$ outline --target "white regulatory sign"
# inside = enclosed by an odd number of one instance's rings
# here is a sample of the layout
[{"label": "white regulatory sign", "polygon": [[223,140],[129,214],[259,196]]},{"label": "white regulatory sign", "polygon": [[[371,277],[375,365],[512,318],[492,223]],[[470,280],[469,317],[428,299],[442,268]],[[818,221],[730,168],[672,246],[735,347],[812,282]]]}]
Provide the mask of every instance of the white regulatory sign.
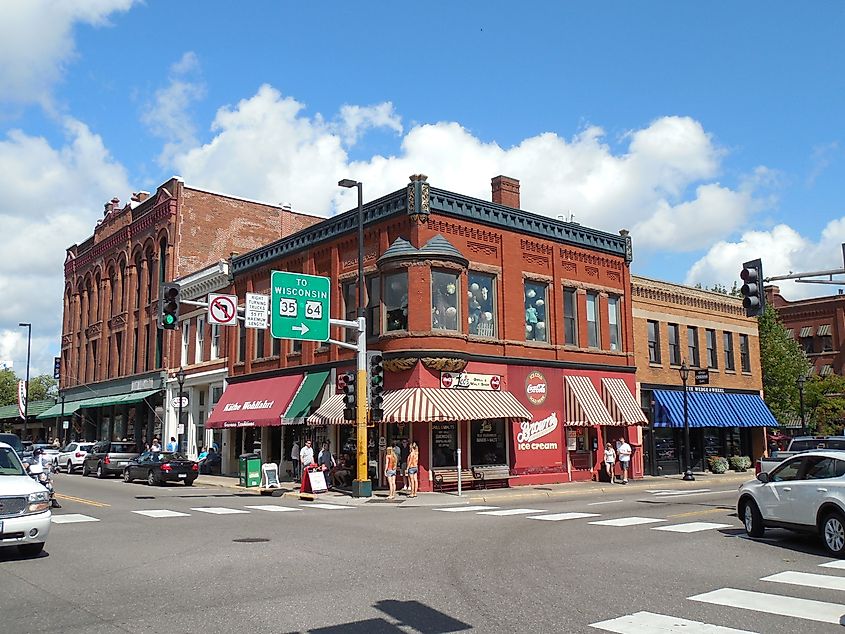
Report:
[{"label": "white regulatory sign", "polygon": [[209,305],[208,308],[208,321],[211,324],[224,325],[237,325],[237,309],[238,299],[236,295],[216,294],[208,294]]},{"label": "white regulatory sign", "polygon": [[245,298],[245,326],[248,328],[261,329],[267,329],[268,325],[268,316],[270,296],[256,293],[246,293]]}]

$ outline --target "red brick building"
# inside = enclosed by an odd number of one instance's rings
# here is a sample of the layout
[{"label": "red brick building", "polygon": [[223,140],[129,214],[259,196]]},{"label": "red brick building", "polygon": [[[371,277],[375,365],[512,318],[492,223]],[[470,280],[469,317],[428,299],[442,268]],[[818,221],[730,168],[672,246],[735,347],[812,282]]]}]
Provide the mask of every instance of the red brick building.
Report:
[{"label": "red brick building", "polygon": [[[408,186],[365,205],[364,271],[367,291],[368,349],[381,351],[386,369],[385,421],[370,430],[369,449],[372,476],[380,478],[385,445],[412,439],[420,444],[421,488],[431,489],[433,471],[455,469],[459,448],[463,468],[506,467],[511,485],[592,478],[604,440],[625,437],[637,448],[641,443],[642,412],[635,400],[635,367],[630,289],[631,240],[625,231],[615,235],[520,210],[518,181],[504,177],[493,178],[492,203],[431,187],[423,175],[415,175]],[[260,440],[265,459],[288,459],[293,442],[309,434],[318,442],[330,439],[335,455],[355,454],[355,428],[344,420],[335,379],[354,367],[354,353],[335,345],[272,339],[266,332],[240,329],[237,337],[229,337],[229,386],[206,424],[229,435],[234,452]],[[357,247],[357,212],[351,210],[232,260],[236,293],[269,293],[271,270],[292,271],[329,277],[333,282],[331,317],[349,319],[356,315]],[[338,328],[331,338],[341,340],[348,336]],[[307,415],[310,425],[296,427]]]},{"label": "red brick building", "polygon": [[40,416],[45,419],[75,415],[69,435],[87,439],[125,437],[147,440],[162,433],[163,416],[162,397],[168,374],[179,367],[179,331],[162,331],[156,327],[160,283],[178,278],[231,256],[232,252],[245,252],[301,230],[319,220],[278,206],[189,187],[176,176],[158,187],[153,195],[143,192],[133,194],[129,202],[121,206],[117,197],[105,205],[104,214],[89,238],[66,249],[60,392],[63,401]]}]

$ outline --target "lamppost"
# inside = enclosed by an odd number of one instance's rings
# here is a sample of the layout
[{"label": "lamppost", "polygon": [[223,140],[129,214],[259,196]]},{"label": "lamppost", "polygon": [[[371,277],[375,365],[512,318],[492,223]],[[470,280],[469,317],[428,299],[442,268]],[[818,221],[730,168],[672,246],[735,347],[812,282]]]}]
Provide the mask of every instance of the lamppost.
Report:
[{"label": "lamppost", "polygon": [[799,403],[801,423],[801,435],[807,435],[804,404],[804,386],[806,381],[806,377],[803,373],[798,376],[796,381],[799,392]]},{"label": "lamppost", "polygon": [[25,385],[24,417],[22,437],[25,440],[27,436],[28,412],[29,390],[30,368],[31,335],[31,323],[19,323],[19,327],[25,327],[28,329],[27,348],[27,359]]},{"label": "lamppost", "polygon": [[[185,379],[185,374],[184,369],[180,367],[176,375],[177,382],[179,387],[178,400],[178,411],[177,432],[179,449],[181,450],[182,446],[182,438],[183,434],[179,432],[179,426],[183,424],[182,414],[183,412],[183,387]],[[186,454],[188,449],[186,446]]]},{"label": "lamppost", "polygon": [[688,409],[688,399],[687,382],[689,377],[690,369],[685,360],[684,360],[679,370],[680,377],[683,384],[683,403],[684,435],[685,469],[683,477],[684,481],[694,481],[695,479],[692,472],[691,465],[690,437],[689,432]]},{"label": "lamppost", "polygon": [[[356,414],[357,432],[356,436],[357,450],[357,476],[353,486],[353,494],[357,497],[369,497],[371,493],[371,484],[368,476],[367,447],[366,394],[366,356],[361,351],[361,347],[366,343],[366,333],[358,333],[359,351],[357,358],[357,378],[356,382],[357,394],[357,410]],[[358,253],[358,298],[357,315],[359,323],[363,323],[365,315],[364,245],[364,225],[362,183],[351,179],[343,179],[338,182],[338,186],[346,188],[357,188],[358,209],[357,213]]]}]

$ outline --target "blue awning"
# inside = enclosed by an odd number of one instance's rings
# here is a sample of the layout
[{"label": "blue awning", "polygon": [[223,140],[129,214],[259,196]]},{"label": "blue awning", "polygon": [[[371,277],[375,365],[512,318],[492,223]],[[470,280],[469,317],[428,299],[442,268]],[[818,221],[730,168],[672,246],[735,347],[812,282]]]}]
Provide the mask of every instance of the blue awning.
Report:
[{"label": "blue awning", "polygon": [[[747,394],[712,392],[702,392],[688,391],[688,422],[690,427],[776,427],[777,423],[760,396],[756,394]],[[658,427],[673,427],[680,428],[684,427],[683,402],[683,391],[663,390],[652,391],[654,403],[653,426]]]}]

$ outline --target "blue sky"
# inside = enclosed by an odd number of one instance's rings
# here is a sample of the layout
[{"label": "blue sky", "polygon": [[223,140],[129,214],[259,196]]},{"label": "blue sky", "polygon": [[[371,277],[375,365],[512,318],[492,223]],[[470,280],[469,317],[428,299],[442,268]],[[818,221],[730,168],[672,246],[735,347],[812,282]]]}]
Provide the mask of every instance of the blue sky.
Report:
[{"label": "blue sky", "polygon": [[[363,180],[367,200],[402,187],[410,173],[427,173],[433,185],[489,199],[491,177],[503,173],[521,180],[523,208],[551,216],[573,214],[577,222],[609,231],[631,229],[635,251],[634,273],[678,282],[733,283],[743,260],[762,256],[766,275],[843,266],[839,244],[845,241],[843,126],[845,4],[838,2],[638,2],[390,2],[344,3],[91,0],[8,0],[0,5],[0,174],[5,262],[0,279],[6,301],[0,309],[0,360],[24,368],[26,343],[18,321],[33,321],[33,367],[47,372],[59,348],[63,250],[89,236],[106,200],[153,188],[175,173],[192,185],[294,206],[298,210],[327,216],[352,206],[351,193],[334,186],[341,176]],[[837,287],[781,284],[787,298],[834,292]]]}]

